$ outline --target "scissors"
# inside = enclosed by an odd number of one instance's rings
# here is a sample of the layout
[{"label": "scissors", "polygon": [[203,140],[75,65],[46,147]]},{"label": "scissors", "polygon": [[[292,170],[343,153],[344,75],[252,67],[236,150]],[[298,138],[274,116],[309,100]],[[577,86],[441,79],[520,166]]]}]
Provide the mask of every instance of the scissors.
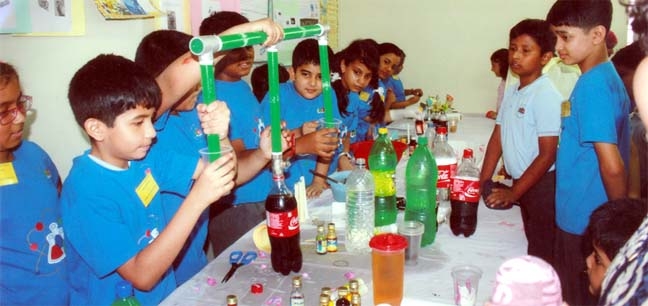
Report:
[{"label": "scissors", "polygon": [[229,260],[231,267],[230,269],[224,277],[221,282],[226,283],[234,274],[239,267],[246,265],[250,263],[257,258],[257,253],[254,251],[247,251],[245,254],[241,251],[234,251],[230,253]]}]

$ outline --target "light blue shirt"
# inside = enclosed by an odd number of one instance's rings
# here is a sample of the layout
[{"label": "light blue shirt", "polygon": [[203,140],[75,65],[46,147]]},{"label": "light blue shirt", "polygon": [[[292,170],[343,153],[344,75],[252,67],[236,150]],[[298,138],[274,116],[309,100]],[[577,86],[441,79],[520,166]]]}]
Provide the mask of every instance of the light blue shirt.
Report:
[{"label": "light blue shirt", "polygon": [[[532,83],[519,90],[519,81],[508,88],[504,95],[503,102],[495,123],[500,125],[503,160],[507,171],[515,179],[519,179],[539,154],[538,137],[559,136],[561,123],[560,116],[560,107],[563,97],[547,76],[542,75]],[[555,165],[551,165],[550,171],[554,170]]]}]

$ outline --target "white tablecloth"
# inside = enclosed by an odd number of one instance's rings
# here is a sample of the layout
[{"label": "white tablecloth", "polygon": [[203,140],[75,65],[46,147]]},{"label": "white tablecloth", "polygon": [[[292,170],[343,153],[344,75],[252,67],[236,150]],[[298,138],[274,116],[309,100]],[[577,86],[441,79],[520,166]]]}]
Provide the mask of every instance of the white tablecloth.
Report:
[{"label": "white tablecloth", "polygon": [[[230,267],[227,257],[232,250],[255,250],[251,232],[246,234],[189,281],[180,287],[165,300],[161,305],[224,305],[227,294],[238,295],[240,305],[288,305],[292,276],[301,275],[303,279],[303,289],[308,305],[317,305],[320,289],[325,286],[336,288],[346,283],[350,275],[360,278],[366,283],[368,290],[362,297],[362,305],[373,305],[371,282],[371,255],[351,255],[344,250],[344,203],[333,202],[333,220],[336,224],[341,251],[324,255],[315,254],[315,227],[307,221],[301,225],[301,244],[305,263],[300,273],[284,276],[272,270],[269,254],[263,254],[250,265],[241,267],[228,283],[221,285],[220,281]],[[487,209],[482,202],[478,210],[478,222],[475,234],[468,238],[454,236],[447,224],[441,224],[434,244],[421,250],[418,265],[405,267],[404,299],[402,305],[453,305],[454,298],[450,271],[453,266],[467,263],[479,266],[484,273],[480,282],[477,300],[479,305],[488,300],[492,292],[497,268],[506,259],[525,254],[527,245],[518,206],[504,211]],[[482,117],[465,115],[460,123],[458,132],[449,136],[451,140],[484,147],[492,129],[493,121]],[[309,210],[316,210],[333,201],[331,191],[327,189],[320,198],[309,201]],[[261,283],[264,288],[263,294],[252,294],[249,289],[253,283]]]}]

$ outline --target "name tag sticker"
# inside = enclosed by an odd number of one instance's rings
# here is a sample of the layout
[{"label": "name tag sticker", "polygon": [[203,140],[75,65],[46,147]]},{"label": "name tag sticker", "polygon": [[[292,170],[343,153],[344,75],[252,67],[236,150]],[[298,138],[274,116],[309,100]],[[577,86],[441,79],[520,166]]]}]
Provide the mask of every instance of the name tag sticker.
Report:
[{"label": "name tag sticker", "polygon": [[571,114],[571,104],[569,100],[565,100],[565,101],[561,103],[561,117],[569,117]]},{"label": "name tag sticker", "polygon": [[159,190],[159,187],[152,175],[151,176],[150,170],[147,170],[146,175],[142,181],[136,189],[136,193],[142,202],[145,207],[147,207],[155,196]]},{"label": "name tag sticker", "polygon": [[365,101],[363,102],[367,102],[369,98],[370,94],[368,92],[364,91],[362,91],[359,96],[360,100]]},{"label": "name tag sticker", "polygon": [[12,162],[9,162],[5,163],[0,163],[0,186],[4,186],[16,184],[18,183],[18,179],[14,169],[13,164]]}]

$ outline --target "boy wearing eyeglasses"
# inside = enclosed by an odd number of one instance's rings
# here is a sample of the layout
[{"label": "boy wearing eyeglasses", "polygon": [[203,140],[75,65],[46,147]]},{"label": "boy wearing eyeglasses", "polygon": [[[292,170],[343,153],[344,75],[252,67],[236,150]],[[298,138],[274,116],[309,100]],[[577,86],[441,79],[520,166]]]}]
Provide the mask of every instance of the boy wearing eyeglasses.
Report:
[{"label": "boy wearing eyeglasses", "polygon": [[0,62],[0,260],[0,303],[8,305],[68,305],[68,287],[66,281],[66,252],[59,204],[60,178],[56,167],[46,152],[36,144],[23,138],[26,115],[31,106],[31,97],[23,95],[18,75],[14,67],[7,63]]}]

